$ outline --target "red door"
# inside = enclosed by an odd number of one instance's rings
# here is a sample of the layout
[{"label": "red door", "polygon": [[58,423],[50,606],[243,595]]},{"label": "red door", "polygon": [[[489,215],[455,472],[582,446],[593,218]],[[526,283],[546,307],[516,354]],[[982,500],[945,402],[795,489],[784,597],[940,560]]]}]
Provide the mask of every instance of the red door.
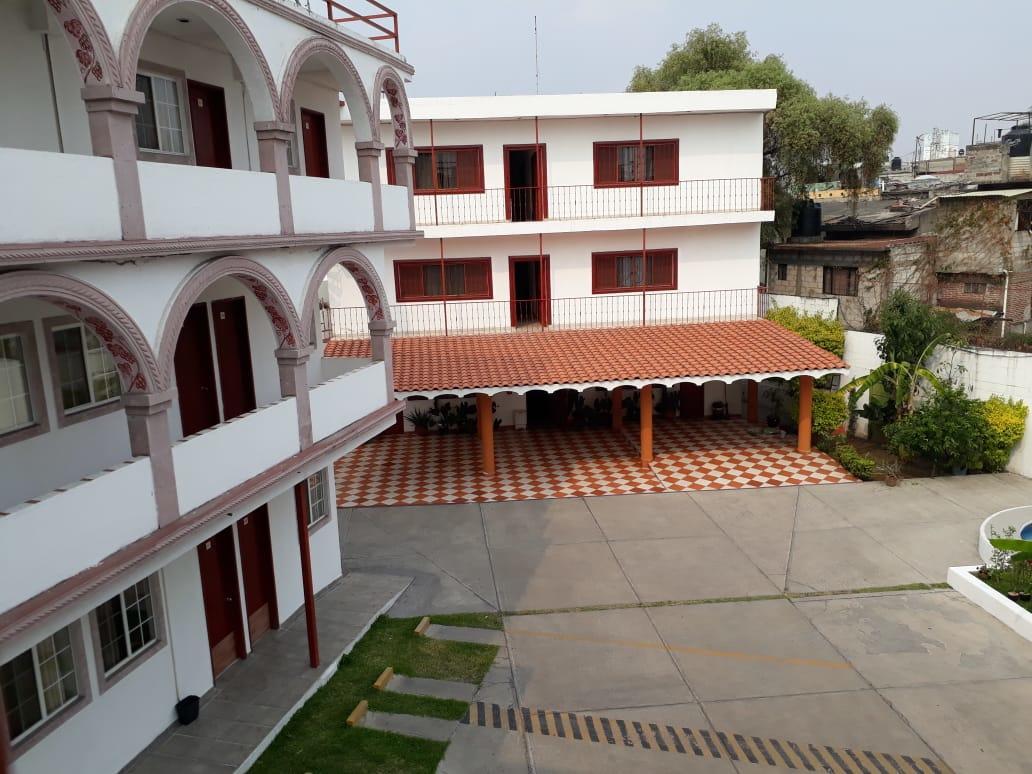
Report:
[{"label": "red door", "polygon": [[244,594],[251,645],[266,632],[279,626],[267,505],[262,506],[236,522],[241,562],[241,574],[243,578]]},{"label": "red door", "polygon": [[200,166],[226,168],[232,168],[226,108],[225,94],[222,88],[188,80],[188,89],[191,123],[196,164]]},{"label": "red door", "polygon": [[213,326],[219,370],[219,383],[221,389],[223,422],[256,408],[256,401],[246,314],[246,303],[243,297],[216,300],[212,302]]},{"label": "red door", "polygon": [[704,386],[687,383],[679,384],[680,416],[685,419],[703,419],[705,412]]},{"label": "red door", "polygon": [[206,303],[197,303],[190,308],[179,335],[174,356],[176,383],[183,435],[188,436],[220,423],[220,417],[212,355],[208,311]]},{"label": "red door", "polygon": [[510,221],[518,222],[542,220],[547,218],[547,178],[546,149],[544,144],[503,145],[506,217]]},{"label": "red door", "polygon": [[550,295],[550,278],[549,255],[510,256],[509,263],[510,293],[510,311],[511,323],[513,327],[530,323],[545,325],[550,323],[551,300]]},{"label": "red door", "polygon": [[307,176],[314,176],[326,178],[330,177],[329,170],[325,120],[323,114],[313,111],[301,109],[301,130],[305,161],[305,172]]},{"label": "red door", "polygon": [[232,528],[228,527],[198,547],[202,592],[213,673],[216,678],[237,659],[246,657],[245,643],[243,635],[235,553]]}]

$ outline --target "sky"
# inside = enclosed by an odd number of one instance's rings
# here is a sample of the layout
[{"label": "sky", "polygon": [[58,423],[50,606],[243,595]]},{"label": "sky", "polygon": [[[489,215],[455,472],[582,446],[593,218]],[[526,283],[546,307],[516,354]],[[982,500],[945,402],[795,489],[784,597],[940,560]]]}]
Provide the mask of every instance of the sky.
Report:
[{"label": "sky", "polygon": [[912,0],[805,3],[794,0],[730,0],[702,3],[685,0],[435,0],[385,0],[399,15],[401,50],[417,70],[408,94],[428,97],[535,93],[533,22],[537,15],[540,93],[624,91],[636,64],[655,65],[690,29],[716,22],[727,31],[744,31],[757,54],[780,53],[790,68],[822,94],[828,93],[890,105],[901,118],[894,149],[897,154],[911,159],[916,135],[936,127],[958,131],[962,145],[970,142],[972,117],[992,112],[1026,110],[1032,103],[1027,76],[1032,8],[1028,3],[976,4],[943,0],[916,2]]}]

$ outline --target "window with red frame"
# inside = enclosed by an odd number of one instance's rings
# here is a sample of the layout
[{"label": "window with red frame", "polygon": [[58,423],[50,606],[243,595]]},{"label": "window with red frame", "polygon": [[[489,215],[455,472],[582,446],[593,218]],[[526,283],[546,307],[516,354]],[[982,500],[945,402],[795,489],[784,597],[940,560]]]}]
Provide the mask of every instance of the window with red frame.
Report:
[{"label": "window with red frame", "polygon": [[[434,148],[431,154],[430,147],[416,148],[415,179],[415,194],[428,194],[436,192],[453,193],[482,193],[484,189],[483,155],[482,146],[448,146]],[[393,164],[393,154],[389,154],[387,159],[389,168],[388,175],[391,175],[390,168]]]},{"label": "window with red frame", "polygon": [[595,253],[592,256],[592,293],[603,293],[676,289],[676,249],[648,250],[643,257],[642,251]]},{"label": "window with red frame", "polygon": [[471,258],[473,259],[446,260],[442,269],[441,261],[395,261],[396,298],[398,302],[447,300],[472,300],[493,298],[490,258]]},{"label": "window with red frame", "polygon": [[616,142],[595,142],[594,149],[595,186],[627,186],[642,183],[657,185],[670,185],[678,183],[678,140],[647,140],[642,143],[636,141]]}]

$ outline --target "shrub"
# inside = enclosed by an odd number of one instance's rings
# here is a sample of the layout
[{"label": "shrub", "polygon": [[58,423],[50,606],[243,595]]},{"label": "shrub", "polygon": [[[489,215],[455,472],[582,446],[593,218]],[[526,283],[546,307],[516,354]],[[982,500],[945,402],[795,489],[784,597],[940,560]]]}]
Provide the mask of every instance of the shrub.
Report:
[{"label": "shrub", "polygon": [[818,315],[800,314],[793,306],[771,308],[766,314],[766,318],[794,332],[818,346],[840,357],[844,356],[845,339],[844,328],[842,324],[835,320],[829,320]]},{"label": "shrub", "polygon": [[1023,437],[1028,412],[1028,408],[1023,402],[994,396],[981,403],[981,410],[988,427],[983,463],[984,469],[991,472],[1004,470],[1014,447]]},{"label": "shrub", "polygon": [[847,443],[840,443],[833,449],[832,454],[849,473],[862,480],[867,481],[872,480],[875,472],[876,464],[875,459],[863,454]]},{"label": "shrub", "polygon": [[882,306],[879,312],[879,327],[883,335],[876,345],[883,361],[918,363],[925,348],[939,336],[956,333],[959,323],[952,314],[936,311],[913,296],[905,290],[897,289]]},{"label": "shrub", "polygon": [[948,385],[914,411],[884,429],[890,446],[902,459],[921,457],[931,461],[937,468],[950,468],[981,469],[985,463],[985,452],[990,430],[981,403],[968,397],[962,388]]},{"label": "shrub", "polygon": [[[818,439],[831,436],[835,430],[844,425],[849,420],[849,409],[844,395],[838,392],[822,390],[813,390],[811,430]],[[791,415],[794,423],[798,423],[798,395],[797,393],[791,408]]]}]

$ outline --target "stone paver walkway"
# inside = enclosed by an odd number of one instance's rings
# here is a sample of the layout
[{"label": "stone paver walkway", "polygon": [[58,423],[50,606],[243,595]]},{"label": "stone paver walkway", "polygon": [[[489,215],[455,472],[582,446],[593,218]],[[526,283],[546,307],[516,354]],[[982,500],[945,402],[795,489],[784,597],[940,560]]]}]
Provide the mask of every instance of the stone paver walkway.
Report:
[{"label": "stone paver walkway", "polygon": [[501,430],[495,436],[497,472],[493,477],[479,473],[479,446],[475,436],[458,434],[421,436],[411,434],[387,435],[369,442],[338,462],[335,471],[338,507],[357,507],[488,502],[675,491],[734,489],[849,482],[855,480],[833,459],[817,450],[802,454],[794,449],[795,439],[761,434],[741,421],[656,421],[654,436],[655,463],[645,469],[640,463],[635,427],[628,427],[626,432],[595,429],[565,430]]},{"label": "stone paver walkway", "polygon": [[270,632],[257,642],[248,658],[233,665],[218,679],[216,687],[203,697],[198,720],[188,726],[172,725],[125,769],[133,774],[227,774],[253,762],[305,699],[331,677],[341,656],[350,650],[377,616],[395,601],[411,582],[411,577],[351,572],[316,597],[322,667],[313,670],[308,663],[307,636],[303,610],[291,617],[279,629]]}]

